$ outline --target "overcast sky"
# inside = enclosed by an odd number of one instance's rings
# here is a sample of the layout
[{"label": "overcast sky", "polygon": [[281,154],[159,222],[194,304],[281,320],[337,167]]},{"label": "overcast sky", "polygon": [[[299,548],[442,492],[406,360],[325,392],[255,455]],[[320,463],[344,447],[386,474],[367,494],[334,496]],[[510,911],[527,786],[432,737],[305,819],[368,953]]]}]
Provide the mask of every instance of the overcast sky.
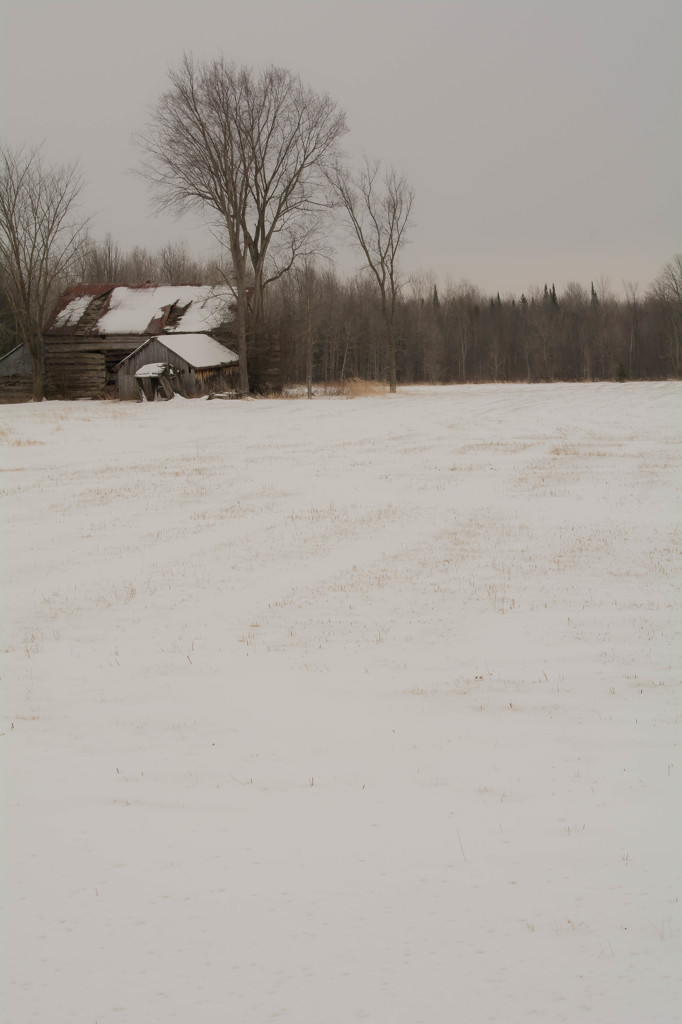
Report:
[{"label": "overcast sky", "polygon": [[[84,205],[95,214],[93,233],[100,238],[109,231],[123,248],[183,239],[196,254],[207,254],[211,237],[198,222],[152,216],[146,184],[128,172],[138,158],[132,142],[185,50],[199,58],[224,57],[257,67],[271,62],[297,71],[308,85],[330,94],[347,113],[350,131],[344,142],[347,153],[381,158],[408,174],[416,190],[415,223],[404,259],[406,271],[432,271],[441,283],[466,278],[487,292],[517,293],[550,281],[560,290],[568,282],[607,279],[617,291],[625,278],[646,287],[682,244],[682,5],[679,0],[247,0],[0,0],[1,139],[11,144],[43,142],[46,155],[60,161],[77,159],[88,183]],[[347,254],[340,256],[342,270],[361,265]]]}]

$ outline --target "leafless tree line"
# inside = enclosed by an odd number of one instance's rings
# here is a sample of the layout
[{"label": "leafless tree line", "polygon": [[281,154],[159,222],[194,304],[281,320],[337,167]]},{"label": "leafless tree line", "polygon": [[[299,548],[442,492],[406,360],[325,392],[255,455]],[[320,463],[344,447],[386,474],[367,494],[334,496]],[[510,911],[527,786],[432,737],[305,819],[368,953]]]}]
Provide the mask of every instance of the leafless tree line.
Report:
[{"label": "leafless tree line", "polygon": [[[440,382],[654,379],[682,376],[682,256],[675,256],[647,289],[626,281],[619,296],[603,281],[588,288],[573,282],[558,295],[553,287],[530,289],[527,295],[488,296],[470,282],[451,282],[439,288],[433,274],[417,274],[396,294],[393,310],[394,354],[397,383]],[[308,258],[273,285],[264,321],[264,332],[276,341],[284,382],[312,386],[354,377],[390,381],[390,353],[380,294],[368,273],[344,278],[327,262]],[[85,236],[70,267],[69,280],[132,285],[149,281],[173,284],[220,284],[229,274],[229,265],[195,258],[182,241],[153,251],[139,247],[125,252],[109,235],[100,242]],[[8,290],[0,288],[0,355],[22,340],[8,298]]]},{"label": "leafless tree line", "polygon": [[181,284],[220,284],[229,270],[229,264],[222,264],[214,259],[201,259],[192,254],[183,240],[166,244],[153,251],[139,246],[125,252],[108,233],[101,242],[89,237],[82,247],[75,262],[75,268],[79,281],[125,285],[142,284],[148,282],[176,285]]},{"label": "leafless tree line", "polygon": [[[647,290],[626,282],[619,297],[604,280],[587,288],[572,282],[559,295],[552,285],[530,289],[527,295],[487,296],[469,282],[449,283],[440,290],[432,275],[415,275],[396,300],[394,326],[397,383],[459,383],[505,381],[571,381],[659,379],[682,376],[680,341],[682,334],[682,257],[675,256]],[[390,356],[377,291],[368,277],[341,279],[332,269],[310,267],[296,272],[270,298],[271,329],[280,339],[283,378],[292,385],[311,378],[316,384],[354,377],[389,381]]]}]

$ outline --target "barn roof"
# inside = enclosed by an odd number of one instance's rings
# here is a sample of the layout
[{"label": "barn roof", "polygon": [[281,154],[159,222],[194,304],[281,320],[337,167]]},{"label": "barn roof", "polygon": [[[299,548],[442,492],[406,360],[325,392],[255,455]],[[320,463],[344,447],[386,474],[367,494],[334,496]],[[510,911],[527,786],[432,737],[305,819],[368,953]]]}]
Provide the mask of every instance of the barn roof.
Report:
[{"label": "barn roof", "polygon": [[68,289],[60,299],[46,333],[50,335],[76,334],[86,336],[137,335],[143,336],[179,333],[194,333],[217,330],[234,319],[232,307],[234,301],[232,291],[225,286],[159,285],[119,286],[77,284]]},{"label": "barn roof", "polygon": [[172,353],[178,356],[195,369],[206,369],[214,367],[233,365],[239,361],[239,357],[235,352],[209,336],[204,334],[184,334],[164,335],[151,338],[146,341],[120,363],[118,367],[123,367],[128,360],[137,355],[156,340],[162,344]]}]

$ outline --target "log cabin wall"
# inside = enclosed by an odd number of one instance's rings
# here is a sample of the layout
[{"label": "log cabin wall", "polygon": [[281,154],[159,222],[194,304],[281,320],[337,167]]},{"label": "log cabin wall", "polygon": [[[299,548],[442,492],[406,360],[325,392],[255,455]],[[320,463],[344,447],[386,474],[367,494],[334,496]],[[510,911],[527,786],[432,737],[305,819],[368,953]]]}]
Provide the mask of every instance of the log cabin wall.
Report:
[{"label": "log cabin wall", "polygon": [[118,336],[107,337],[55,336],[46,335],[44,339],[45,371],[45,391],[47,399],[62,399],[118,397],[117,379],[115,367],[141,343],[140,337]]},{"label": "log cabin wall", "polygon": [[32,400],[33,394],[33,378],[32,373],[9,373],[0,379],[0,403],[6,404],[28,402]]}]

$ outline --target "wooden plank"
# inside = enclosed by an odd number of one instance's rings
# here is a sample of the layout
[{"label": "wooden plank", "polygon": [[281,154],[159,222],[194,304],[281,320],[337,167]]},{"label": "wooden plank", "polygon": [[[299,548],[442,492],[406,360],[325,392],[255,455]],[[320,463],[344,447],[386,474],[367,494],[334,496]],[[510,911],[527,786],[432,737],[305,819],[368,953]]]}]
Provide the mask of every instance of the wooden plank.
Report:
[{"label": "wooden plank", "polygon": [[85,352],[98,353],[102,353],[113,356],[121,353],[121,359],[134,352],[138,346],[134,342],[128,345],[119,341],[115,343],[109,342],[105,342],[99,343],[95,340],[90,339],[87,344],[70,343],[58,344],[44,344],[44,351],[58,353],[66,352],[77,353]]},{"label": "wooden plank", "polygon": [[80,368],[87,369],[97,369],[104,364],[94,360],[90,361],[82,360],[84,359],[60,361],[45,359],[45,366],[53,369],[57,369],[61,367],[76,371]]}]

